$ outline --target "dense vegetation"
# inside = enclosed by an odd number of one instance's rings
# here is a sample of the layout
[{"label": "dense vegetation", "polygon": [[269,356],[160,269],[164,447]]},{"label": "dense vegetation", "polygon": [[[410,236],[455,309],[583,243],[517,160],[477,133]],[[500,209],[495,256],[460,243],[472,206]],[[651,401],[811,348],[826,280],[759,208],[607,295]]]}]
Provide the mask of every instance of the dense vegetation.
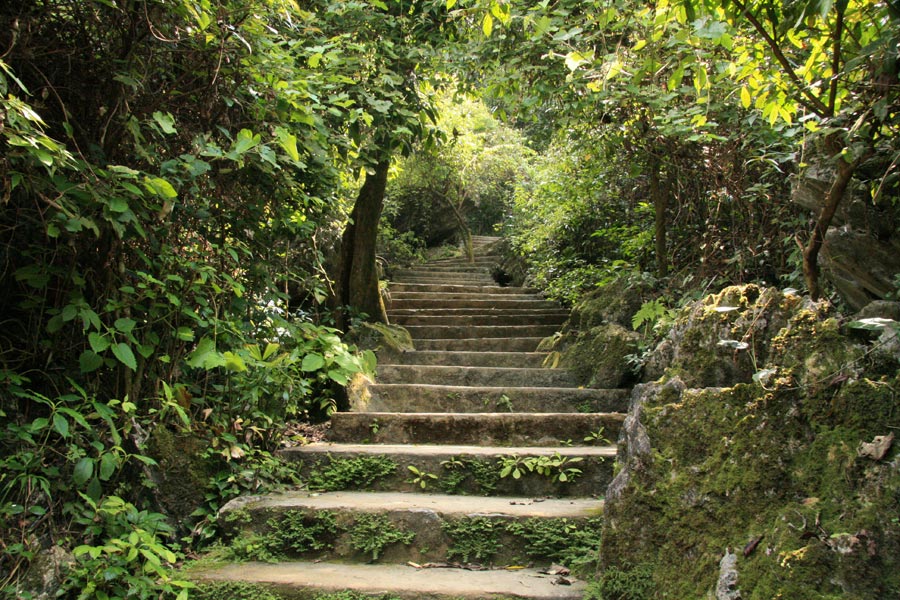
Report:
[{"label": "dense vegetation", "polygon": [[[373,356],[346,345],[341,336],[358,318],[382,319],[376,264],[377,223],[382,256],[408,260],[424,247],[500,228],[527,265],[529,278],[566,303],[620,276],[643,281],[671,302],[731,283],[756,281],[805,288],[815,297],[831,292],[817,264],[829,225],[850,196],[862,200],[872,239],[896,244],[900,110],[900,13],[890,0],[774,2],[767,0],[550,1],[482,0],[40,0],[0,5],[0,220],[2,269],[0,349],[0,575],[6,595],[41,550],[56,544],[80,549],[66,593],[118,597],[129,587],[144,597],[183,593],[167,574],[179,548],[198,548],[215,532],[211,516],[222,502],[244,490],[261,488],[284,475],[270,458],[284,434],[284,422],[327,415],[350,375],[373,367]],[[174,509],[163,491],[162,449],[203,455],[193,474],[204,483],[191,507]],[[813,216],[790,199],[806,174],[824,182]],[[95,581],[108,566],[115,577]]]}]

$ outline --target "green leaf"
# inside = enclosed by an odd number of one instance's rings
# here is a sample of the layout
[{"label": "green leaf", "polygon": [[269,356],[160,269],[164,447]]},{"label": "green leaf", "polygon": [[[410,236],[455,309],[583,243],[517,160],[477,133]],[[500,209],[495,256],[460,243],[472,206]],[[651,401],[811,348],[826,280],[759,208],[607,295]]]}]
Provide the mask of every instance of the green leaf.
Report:
[{"label": "green leaf", "polygon": [[187,357],[187,364],[192,367],[197,368],[202,368],[208,370],[225,365],[225,359],[222,354],[218,352],[214,341],[208,337],[204,337],[200,341],[194,351]]},{"label": "green leaf", "polygon": [[54,413],[52,416],[53,426],[56,431],[64,438],[69,438],[69,423],[67,419],[62,415],[58,413]]},{"label": "green leaf", "polygon": [[122,363],[133,371],[137,371],[137,364],[135,356],[132,350],[127,344],[121,342],[111,346],[112,354]]},{"label": "green leaf", "polygon": [[293,161],[298,162],[300,157],[297,145],[297,137],[289,132],[285,129],[280,127],[276,129],[276,137],[280,146],[288,155]]},{"label": "green leaf", "polygon": [[323,356],[317,353],[309,353],[303,359],[301,365],[301,370],[305,372],[312,372],[321,369],[325,364],[325,360]]},{"label": "green leaf", "polygon": [[158,196],[168,199],[173,199],[177,197],[177,192],[171,184],[165,179],[157,177],[147,177],[144,182],[145,188],[150,192]]},{"label": "green leaf", "polygon": [[741,104],[745,109],[749,109],[752,103],[752,99],[749,90],[746,86],[742,86],[740,93]]},{"label": "green leaf", "polygon": [[118,318],[114,323],[114,327],[119,331],[126,334],[131,332],[134,328],[136,324],[135,320],[128,318]]},{"label": "green leaf", "polygon": [[327,376],[332,380],[341,385],[346,385],[349,380],[348,375],[343,371],[338,370],[334,369],[327,372]]},{"label": "green leaf", "polygon": [[116,454],[112,452],[108,452],[101,455],[99,474],[99,478],[103,481],[108,481],[112,475],[113,475],[119,464],[119,460]]},{"label": "green leaf", "polygon": [[448,10],[452,9],[456,4],[458,0],[447,0],[446,5],[447,10]]},{"label": "green leaf", "polygon": [[227,370],[235,372],[246,372],[248,369],[245,362],[242,357],[229,351],[223,353],[223,357],[225,362],[224,365]]},{"label": "green leaf", "polygon": [[484,15],[482,26],[482,30],[485,36],[490,37],[492,33],[494,20],[493,16],[488,13]]},{"label": "green leaf", "polygon": [[94,468],[94,459],[87,457],[82,457],[76,464],[73,471],[73,479],[76,485],[80,486],[85,484],[93,476]]},{"label": "green leaf", "polygon": [[88,336],[88,340],[90,345],[94,352],[98,353],[98,354],[103,352],[108,348],[110,344],[109,340],[105,337],[95,332],[91,332]]},{"label": "green leaf", "polygon": [[86,374],[95,371],[103,365],[103,358],[95,352],[91,350],[84,350],[79,357],[79,366],[81,373]]},{"label": "green leaf", "polygon": [[163,132],[167,134],[175,134],[177,131],[174,126],[175,120],[171,113],[163,113],[156,111],[152,116]]},{"label": "green leaf", "polygon": [[179,340],[186,341],[193,341],[195,337],[194,331],[188,327],[182,326],[176,330],[176,336]]}]

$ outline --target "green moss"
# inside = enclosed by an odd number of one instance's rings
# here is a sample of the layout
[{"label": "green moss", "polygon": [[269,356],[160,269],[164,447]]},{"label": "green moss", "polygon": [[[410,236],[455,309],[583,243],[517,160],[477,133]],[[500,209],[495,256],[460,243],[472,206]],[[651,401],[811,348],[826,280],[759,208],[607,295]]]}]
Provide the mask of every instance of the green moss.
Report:
[{"label": "green moss", "polygon": [[584,600],[650,600],[655,590],[653,579],[654,566],[646,564],[633,567],[629,565],[622,568],[614,567],[607,570],[595,581],[590,582],[584,596]]},{"label": "green moss", "polygon": [[599,388],[617,388],[626,384],[631,373],[628,363],[628,357],[638,351],[639,334],[614,324],[606,324],[578,333],[573,340],[565,340],[559,345],[567,346],[561,355],[560,366],[573,373],[581,385]]}]

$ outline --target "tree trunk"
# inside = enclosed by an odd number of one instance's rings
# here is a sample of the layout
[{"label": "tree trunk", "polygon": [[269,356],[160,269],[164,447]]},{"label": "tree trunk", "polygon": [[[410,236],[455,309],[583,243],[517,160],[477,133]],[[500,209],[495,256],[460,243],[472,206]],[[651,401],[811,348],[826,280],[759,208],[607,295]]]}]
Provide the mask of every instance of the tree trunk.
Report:
[{"label": "tree trunk", "polygon": [[387,316],[380,292],[376,258],[376,246],[378,227],[382,211],[390,159],[386,158],[377,163],[373,173],[367,174],[342,237],[340,261],[335,289],[336,318],[338,329],[346,330],[348,323],[348,307],[367,315],[366,320],[387,323]]},{"label": "tree trunk", "polygon": [[825,239],[826,233],[858,164],[859,160],[849,163],[840,156],[837,160],[837,174],[826,196],[825,200],[814,227],[812,235],[807,245],[803,251],[803,268],[804,276],[810,296],[814,300],[818,300],[821,295],[820,270],[818,263],[818,256]]},{"label": "tree trunk", "polygon": [[668,275],[667,246],[667,224],[666,213],[668,206],[668,197],[667,192],[661,185],[660,181],[661,161],[653,155],[650,165],[650,194],[655,210],[655,251],[657,267],[657,276],[662,279]]}]

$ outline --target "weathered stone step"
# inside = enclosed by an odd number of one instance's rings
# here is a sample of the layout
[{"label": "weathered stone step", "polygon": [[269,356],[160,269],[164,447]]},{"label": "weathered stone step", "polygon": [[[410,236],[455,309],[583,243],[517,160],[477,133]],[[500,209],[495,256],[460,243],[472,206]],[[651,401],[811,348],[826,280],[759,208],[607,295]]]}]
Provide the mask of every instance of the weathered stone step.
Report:
[{"label": "weathered stone step", "polygon": [[465,307],[459,308],[445,307],[430,308],[426,307],[389,309],[388,316],[413,316],[417,315],[434,316],[485,316],[496,315],[500,316],[515,315],[526,317],[548,315],[568,316],[569,312],[555,305],[548,306],[518,307],[505,308],[496,306],[492,304],[486,304],[480,307]]},{"label": "weathered stone step", "polygon": [[465,326],[538,325],[562,325],[568,317],[568,312],[547,311],[541,313],[535,312],[505,314],[466,314],[434,315],[424,311],[419,311],[415,314],[390,314],[391,322],[405,327],[412,326],[452,325]]},{"label": "weathered stone step", "polygon": [[464,285],[450,284],[446,285],[421,283],[401,283],[391,283],[391,295],[402,294],[414,292],[425,292],[438,293],[444,295],[461,294],[496,295],[527,295],[537,297],[539,290],[533,288],[492,285]]},{"label": "weathered stone step", "polygon": [[352,410],[359,412],[450,412],[465,413],[494,412],[569,413],[600,412],[621,412],[627,410],[629,391],[621,389],[590,389],[570,387],[562,388],[557,387],[487,386],[433,385],[402,383],[380,383],[367,386],[367,396],[354,399],[351,404]]},{"label": "weathered stone step", "polygon": [[[426,351],[409,351],[398,353],[391,357],[389,362],[393,364],[420,365],[488,366],[499,367],[542,367],[547,356],[546,352],[504,352]],[[379,364],[388,364],[387,360]]]},{"label": "weathered stone step", "polygon": [[513,598],[527,600],[580,600],[585,592],[585,583],[579,582],[564,586],[553,583],[557,577],[539,574],[536,569],[496,570],[477,571],[449,568],[418,569],[402,565],[356,565],[320,562],[293,562],[273,564],[252,562],[211,567],[192,571],[189,576],[197,582],[238,582],[257,583],[272,587],[287,598],[305,600],[324,594],[351,591],[375,597],[385,594],[405,600],[463,600]]},{"label": "weathered stone step", "polygon": [[[505,527],[512,521],[530,519],[565,519],[567,523],[587,528],[589,518],[601,516],[603,503],[594,499],[545,499],[541,501],[507,497],[472,497],[455,495],[344,491],[321,493],[294,491],[255,496],[244,496],[230,501],[219,512],[220,521],[232,535],[247,539],[253,535],[265,536],[274,530],[287,534],[291,525],[311,527],[324,524],[316,540],[321,549],[289,547],[280,549],[290,558],[310,558],[405,564],[410,561],[421,563],[458,560],[488,564],[526,564],[542,557],[528,555],[526,539]],[[496,547],[480,556],[458,555],[459,548],[470,540],[448,531],[449,527],[474,519],[490,523]],[[359,548],[366,543],[374,543],[390,530],[407,536],[407,543],[396,542],[369,549]]]},{"label": "weathered stone step", "polygon": [[476,338],[462,339],[424,339],[416,340],[414,344],[416,350],[429,351],[487,351],[534,352],[544,337],[485,338],[481,339]]},{"label": "weathered stone step", "polygon": [[445,365],[399,365],[383,364],[378,366],[376,381],[385,384],[424,384],[466,386],[513,386],[558,388],[577,385],[577,381],[571,373],[562,369],[535,368],[485,367],[451,366]]},{"label": "weathered stone step", "polygon": [[491,309],[502,310],[519,309],[523,310],[546,309],[555,309],[559,306],[551,301],[537,299],[531,296],[501,295],[494,295],[487,299],[480,295],[468,295],[463,297],[449,298],[441,294],[417,294],[413,298],[409,294],[398,293],[397,295],[392,294],[388,306],[390,314],[397,310],[415,310],[420,309],[424,311],[439,310],[478,310]]},{"label": "weathered stone step", "polygon": [[393,274],[399,275],[425,273],[430,274],[452,274],[469,275],[474,274],[491,276],[492,268],[486,264],[461,263],[447,264],[425,263],[400,269],[394,269]]},{"label": "weathered stone step", "polygon": [[427,285],[433,283],[444,285],[481,285],[494,286],[498,283],[487,273],[434,273],[430,271],[409,271],[405,273],[398,273],[394,274],[393,281],[398,284],[403,283],[417,283]]},{"label": "weathered stone step", "polygon": [[[363,465],[368,461],[382,469],[370,482],[348,481],[346,489],[357,489],[361,486],[373,491],[435,492],[470,495],[502,495],[532,498],[551,497],[591,497],[604,490],[611,480],[616,446],[578,446],[554,448],[538,447],[511,447],[497,448],[467,445],[409,445],[317,443],[280,450],[279,455],[285,461],[300,463],[300,474],[314,486],[336,485],[329,481],[329,473],[345,473],[352,462]],[[500,476],[502,468],[518,458],[523,466],[520,477]],[[537,465],[540,460],[557,463],[548,475],[529,470],[527,464]],[[427,475],[423,476],[426,486],[422,488],[410,466]],[[565,481],[559,481],[558,472],[575,468],[581,473],[569,472]],[[345,487],[339,481],[337,490]]]},{"label": "weathered stone step", "polygon": [[491,326],[461,326],[447,325],[425,326],[410,325],[406,327],[414,341],[424,339],[455,339],[476,338],[537,337],[543,338],[551,335],[559,330],[559,325],[513,325]]},{"label": "weathered stone step", "polygon": [[508,446],[517,445],[554,446],[581,439],[603,428],[604,436],[616,440],[624,415],[620,413],[458,413],[335,412],[331,418],[330,442],[358,442],[366,439],[369,443],[412,444],[464,444]]}]

